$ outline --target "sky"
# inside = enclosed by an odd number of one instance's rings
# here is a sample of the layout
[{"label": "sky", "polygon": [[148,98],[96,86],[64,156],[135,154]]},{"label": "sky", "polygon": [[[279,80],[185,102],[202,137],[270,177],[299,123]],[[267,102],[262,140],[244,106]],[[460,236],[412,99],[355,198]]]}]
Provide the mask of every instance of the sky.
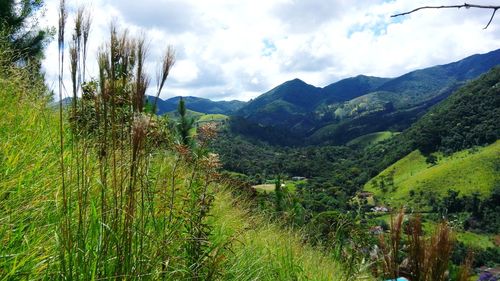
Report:
[{"label": "sky", "polygon": [[[355,1],[341,0],[107,0],[76,1],[66,0],[69,12],[67,32],[73,28],[73,13],[83,5],[91,14],[92,22],[87,69],[90,76],[97,76],[97,49],[107,41],[110,23],[115,22],[121,31],[126,30],[133,36],[145,35],[149,46],[147,69],[153,79],[150,85],[156,85],[154,79],[158,62],[168,45],[174,46],[176,54],[176,61],[161,97],[165,99],[175,96],[194,96],[218,100],[250,100],[284,82],[296,78],[319,87],[323,87],[339,80],[361,74],[382,77],[395,77],[414,70],[455,61],[477,53],[484,53],[500,48],[500,15],[496,16],[487,30],[483,29],[491,15],[491,10],[475,9],[455,9],[423,10],[407,16],[391,18],[392,14],[408,11],[419,6],[460,4],[464,1],[438,0],[385,0]],[[49,86],[56,89],[57,73],[57,39],[47,47],[43,65]],[[43,25],[57,27],[59,0],[46,0]],[[500,5],[500,0],[474,0],[474,4]],[[67,74],[64,80],[68,90],[70,81]],[[152,86],[148,91],[152,95],[156,89]]]}]

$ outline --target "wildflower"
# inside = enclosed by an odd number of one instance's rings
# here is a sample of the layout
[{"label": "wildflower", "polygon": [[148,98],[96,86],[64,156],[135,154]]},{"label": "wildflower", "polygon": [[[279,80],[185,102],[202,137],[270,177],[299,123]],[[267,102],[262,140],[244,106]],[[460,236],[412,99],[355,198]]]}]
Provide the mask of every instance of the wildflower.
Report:
[{"label": "wildflower", "polygon": [[217,136],[217,124],[212,122],[202,125],[199,129],[198,127],[198,132],[197,137],[199,142],[202,146],[206,145]]}]

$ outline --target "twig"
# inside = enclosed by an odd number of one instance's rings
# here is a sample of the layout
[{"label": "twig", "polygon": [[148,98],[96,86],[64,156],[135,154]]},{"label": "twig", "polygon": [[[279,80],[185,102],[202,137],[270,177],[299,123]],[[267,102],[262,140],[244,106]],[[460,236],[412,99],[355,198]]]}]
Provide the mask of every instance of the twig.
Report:
[{"label": "twig", "polygon": [[495,15],[497,10],[500,9],[500,6],[496,5],[480,5],[464,3],[465,4],[459,5],[453,5],[431,6],[425,6],[419,7],[407,12],[391,15],[391,17],[395,17],[407,15],[423,9],[440,9],[455,8],[459,9],[462,8],[466,8],[466,9],[470,8],[489,9],[493,10],[491,17],[487,24],[483,29],[487,29],[491,23]]}]

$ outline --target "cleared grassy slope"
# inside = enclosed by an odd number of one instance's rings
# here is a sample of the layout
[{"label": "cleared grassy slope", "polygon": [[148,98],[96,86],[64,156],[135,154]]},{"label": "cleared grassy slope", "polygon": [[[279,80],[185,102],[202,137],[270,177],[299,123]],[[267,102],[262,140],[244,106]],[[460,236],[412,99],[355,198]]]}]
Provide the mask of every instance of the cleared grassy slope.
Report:
[{"label": "cleared grassy slope", "polygon": [[364,147],[372,145],[380,142],[390,138],[400,133],[399,132],[383,131],[382,131],[381,132],[377,132],[369,134],[364,135],[354,139],[348,142],[347,145],[350,146]]},{"label": "cleared grassy slope", "polygon": [[207,114],[199,117],[197,121],[199,122],[202,121],[222,121],[228,119],[228,117],[227,115],[219,114]]},{"label": "cleared grassy slope", "polygon": [[[373,192],[380,201],[396,205],[412,203],[408,200],[411,189],[416,193],[421,191],[428,192],[434,192],[438,195],[444,195],[449,188],[458,191],[462,194],[470,194],[473,192],[479,192],[484,196],[488,194],[493,186],[500,181],[500,175],[499,171],[500,163],[500,140],[489,146],[461,151],[448,156],[444,156],[440,154],[436,154],[438,160],[435,166],[426,163],[426,158],[418,151],[414,151],[386,169],[366,184],[364,189]],[[388,192],[383,192],[381,186],[382,181],[386,187]],[[389,184],[392,173],[393,187]]]}]

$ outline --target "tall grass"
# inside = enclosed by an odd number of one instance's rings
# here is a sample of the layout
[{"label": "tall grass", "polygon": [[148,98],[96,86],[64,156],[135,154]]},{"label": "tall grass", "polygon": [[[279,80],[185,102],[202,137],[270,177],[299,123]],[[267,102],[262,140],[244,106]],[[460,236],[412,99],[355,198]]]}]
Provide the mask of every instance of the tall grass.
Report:
[{"label": "tall grass", "polygon": [[[383,276],[387,278],[395,279],[401,275],[408,276],[411,280],[420,281],[442,281],[449,280],[449,273],[450,259],[455,239],[450,227],[446,221],[441,222],[429,238],[425,236],[423,230],[420,216],[417,215],[410,218],[406,228],[402,227],[405,213],[402,209],[395,217],[391,218],[391,227],[388,235],[380,235],[379,243],[381,255]],[[458,279],[456,280],[466,280],[468,277],[470,266],[472,262],[472,256],[468,256],[465,264],[461,266]],[[401,241],[405,232],[407,236],[406,241]],[[406,256],[403,262],[403,248],[406,252]]]}]

